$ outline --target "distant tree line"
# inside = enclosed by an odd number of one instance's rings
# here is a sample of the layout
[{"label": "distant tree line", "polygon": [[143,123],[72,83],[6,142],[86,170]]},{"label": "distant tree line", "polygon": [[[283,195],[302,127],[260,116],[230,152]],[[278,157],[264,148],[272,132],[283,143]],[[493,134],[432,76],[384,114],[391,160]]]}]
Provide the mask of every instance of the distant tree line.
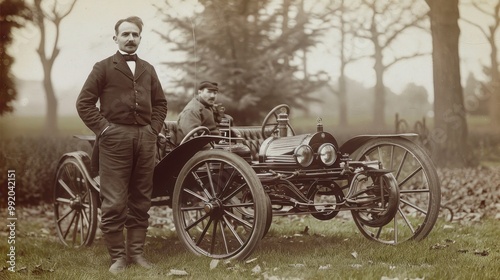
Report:
[{"label": "distant tree line", "polygon": [[[432,135],[438,157],[449,159],[453,162],[464,163],[469,160],[465,150],[468,132],[466,117],[473,106],[475,114],[488,111],[495,125],[500,126],[500,99],[497,48],[495,36],[500,25],[500,1],[487,2],[470,2],[471,6],[493,20],[491,26],[482,26],[470,19],[462,19],[480,30],[488,41],[491,48],[491,64],[484,67],[484,74],[491,79],[475,87],[471,76],[464,90],[461,84],[458,42],[460,31],[458,24],[460,17],[458,0],[404,0],[400,1],[368,0],[199,0],[191,15],[185,18],[175,13],[175,1],[165,0],[156,5],[165,24],[155,30],[164,39],[166,51],[174,53],[177,60],[163,62],[168,68],[183,74],[180,79],[167,85],[170,104],[180,108],[191,98],[197,83],[205,79],[220,81],[222,94],[220,100],[225,103],[228,111],[238,111],[242,125],[259,122],[264,114],[276,104],[287,103],[298,109],[305,109],[312,101],[322,102],[311,94],[326,88],[339,99],[339,118],[342,124],[347,125],[347,94],[350,90],[345,71],[353,62],[364,59],[372,62],[375,80],[372,111],[374,124],[383,126],[388,102],[395,101],[389,97],[383,78],[388,69],[401,61],[428,54],[418,50],[394,51],[394,43],[407,37],[409,31],[422,30],[431,34],[434,84],[434,130]],[[60,23],[71,13],[77,0],[63,1],[36,0],[28,2],[20,0],[5,0],[0,3],[2,42],[2,80],[0,113],[9,112],[16,94],[9,75],[12,59],[5,50],[12,40],[12,29],[22,27],[30,20],[41,36],[37,50],[44,73],[44,92],[47,99],[47,133],[57,132],[57,99],[52,84],[51,71],[60,51],[58,46]],[[340,59],[339,77],[335,82],[327,73],[311,71],[308,67],[310,53],[323,43],[326,36],[331,36],[333,30],[341,41],[328,47]],[[426,102],[422,89],[415,85],[410,85],[398,98]],[[476,104],[473,97],[487,96],[491,99]],[[364,52],[357,52],[356,42],[364,42]],[[48,42],[49,38],[55,38],[55,42]],[[56,32],[51,37],[48,32]],[[408,106],[416,106],[410,101]]]}]

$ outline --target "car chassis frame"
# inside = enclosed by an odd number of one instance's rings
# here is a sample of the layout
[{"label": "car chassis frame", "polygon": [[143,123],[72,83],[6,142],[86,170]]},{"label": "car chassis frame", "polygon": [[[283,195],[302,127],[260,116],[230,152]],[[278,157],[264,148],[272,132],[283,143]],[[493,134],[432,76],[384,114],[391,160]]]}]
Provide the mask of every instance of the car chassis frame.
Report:
[{"label": "car chassis frame", "polygon": [[[177,145],[173,145],[169,135],[175,132],[175,122],[166,122],[158,142],[158,156],[153,179],[153,205],[167,205],[171,208],[177,235],[186,248],[194,254],[216,259],[231,259],[242,260],[249,257],[270,228],[274,216],[299,215],[310,215],[319,220],[332,220],[341,211],[350,211],[357,227],[366,238],[382,243],[395,245],[408,240],[422,240],[430,233],[438,217],[440,205],[440,186],[436,170],[429,155],[412,140],[417,134],[359,135],[340,145],[332,134],[324,131],[319,119],[314,132],[296,135],[289,121],[290,107],[283,103],[271,110],[260,127],[232,127],[228,125],[221,127],[221,135],[210,135],[207,128],[200,127],[191,132]],[[93,242],[99,220],[100,197],[99,175],[91,171],[91,157],[85,151],[74,151],[63,155],[59,161],[54,181],[54,216],[59,239],[63,244],[73,247],[89,246]],[[95,136],[77,136],[93,144]]]}]

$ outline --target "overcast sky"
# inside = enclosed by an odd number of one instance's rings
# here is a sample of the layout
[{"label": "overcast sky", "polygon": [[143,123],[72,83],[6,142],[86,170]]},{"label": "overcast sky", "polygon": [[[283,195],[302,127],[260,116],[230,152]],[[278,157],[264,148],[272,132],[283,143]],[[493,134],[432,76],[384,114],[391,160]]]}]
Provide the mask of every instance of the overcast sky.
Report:
[{"label": "overcast sky", "polygon": [[[138,53],[143,58],[155,66],[163,84],[168,84],[169,74],[159,64],[171,55],[166,46],[152,30],[161,26],[161,18],[153,4],[161,5],[164,1],[158,0],[79,0],[72,13],[62,21],[60,48],[61,52],[55,63],[53,74],[53,79],[56,89],[75,89],[74,99],[92,68],[94,63],[107,57],[116,51],[117,46],[112,39],[114,25],[118,19],[134,15],[141,17],[145,24]],[[35,50],[39,41],[39,34],[32,28],[16,31],[10,53],[16,57],[13,72],[17,77],[28,80],[42,80],[42,68]],[[384,76],[386,85],[398,93],[402,91],[405,85],[412,82],[426,87],[431,95],[433,94],[432,81],[432,62],[430,56],[401,63],[390,69]],[[466,78],[468,72],[473,71],[481,79],[481,64],[486,64],[488,55],[490,51],[486,40],[478,31],[469,25],[461,23],[462,30],[460,42],[460,53],[462,61],[462,78]],[[320,49],[310,56],[310,70],[316,70],[325,69],[335,80],[338,70],[338,60],[335,56],[324,49]],[[349,76],[369,86],[374,84],[373,62],[366,60],[352,65],[348,70]],[[183,16],[188,15],[195,8],[196,0],[185,0],[176,5],[173,12]],[[430,52],[431,42],[429,35],[424,35],[417,46],[423,50]],[[472,20],[485,17],[462,10],[461,14]],[[398,48],[415,47],[415,40],[408,40],[412,46],[404,46],[404,39]],[[62,0],[66,2],[71,0]]]}]

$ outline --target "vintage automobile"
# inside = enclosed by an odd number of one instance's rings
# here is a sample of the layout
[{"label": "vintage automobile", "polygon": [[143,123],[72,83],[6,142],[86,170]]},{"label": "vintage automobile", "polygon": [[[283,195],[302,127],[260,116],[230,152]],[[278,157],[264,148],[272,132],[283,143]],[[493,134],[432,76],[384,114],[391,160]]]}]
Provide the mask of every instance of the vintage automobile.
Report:
[{"label": "vintage automobile", "polygon": [[[284,103],[271,110],[260,126],[233,126],[229,124],[221,126],[221,135],[210,135],[206,127],[196,128],[180,141],[175,141],[176,122],[166,121],[158,145],[158,156],[154,174],[153,196],[155,205],[171,206],[177,235],[186,248],[195,254],[217,259],[233,259],[242,260],[248,257],[270,228],[274,215],[310,215],[319,220],[331,220],[341,211],[350,211],[355,224],[366,238],[386,244],[396,244],[409,240],[422,240],[430,233],[438,216],[440,205],[440,185],[434,165],[426,152],[411,140],[416,134],[370,135],[355,136],[339,146],[333,134],[324,131],[320,120],[316,125],[315,131],[307,134],[296,134],[289,121],[290,107]],[[68,246],[78,247],[92,244],[99,219],[99,176],[90,170],[90,156],[82,150],[62,155],[55,177],[54,204],[56,228],[61,242]],[[79,137],[92,142],[94,137]]]}]

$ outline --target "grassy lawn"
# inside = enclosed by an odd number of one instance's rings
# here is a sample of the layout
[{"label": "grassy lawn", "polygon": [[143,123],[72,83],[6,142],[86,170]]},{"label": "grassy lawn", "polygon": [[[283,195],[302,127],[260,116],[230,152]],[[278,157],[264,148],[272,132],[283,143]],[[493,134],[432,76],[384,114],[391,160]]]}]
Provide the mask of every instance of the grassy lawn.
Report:
[{"label": "grassy lawn", "polygon": [[[428,238],[420,242],[409,242],[394,246],[384,245],[367,240],[359,233],[349,213],[330,221],[319,221],[310,216],[275,217],[270,230],[247,261],[216,262],[205,257],[194,256],[183,247],[169,223],[161,225],[154,224],[149,232],[146,248],[146,255],[155,265],[154,269],[146,271],[137,267],[131,267],[117,279],[377,279],[497,279],[500,270],[499,215],[499,169],[475,169],[442,170],[441,174],[443,202],[453,208],[462,220],[451,223],[440,218]],[[7,254],[10,250],[8,242],[9,231],[5,208],[0,209],[0,218],[5,222],[0,234],[0,248],[4,261],[0,266],[0,279],[113,279],[108,270],[109,258],[102,239],[98,236],[92,246],[78,249],[65,247],[57,240],[51,206],[44,205],[36,207],[17,209],[18,218],[15,233],[16,273],[8,272]],[[41,149],[26,149],[31,142],[14,139],[7,155],[16,159],[19,185],[18,192],[34,187],[51,195],[49,186],[42,184],[44,176],[51,180],[58,157],[67,150],[81,149],[77,145],[69,142],[59,150],[54,149],[54,145],[63,146],[58,142],[42,138]],[[9,116],[0,118],[0,133],[2,137],[25,135],[43,135],[43,118],[37,117],[14,118]],[[59,122],[61,135],[91,134],[78,117],[62,117]],[[498,150],[484,149],[482,161],[498,167]],[[307,131],[314,131],[315,119],[297,119],[297,129],[308,127]],[[337,135],[339,131],[344,134],[361,130],[354,126],[350,130],[337,128],[331,129],[325,126],[325,130]],[[486,123],[480,119],[473,119],[474,130],[487,129]],[[28,152],[21,153],[13,146],[21,142],[20,147]],[[468,222],[465,218],[471,215],[478,218]],[[55,159],[47,161],[52,155]]]},{"label": "grassy lawn", "polygon": [[[168,228],[150,228],[146,248],[146,255],[156,265],[150,272],[137,267],[129,267],[118,279],[397,279],[498,279],[500,248],[498,241],[498,220],[486,219],[479,222],[466,224],[454,223],[439,220],[429,237],[423,241],[403,243],[397,246],[382,245],[365,239],[357,230],[349,215],[347,214],[330,221],[319,221],[309,216],[275,217],[270,231],[263,239],[249,259],[245,261],[221,261],[217,263],[205,257],[195,256],[187,251],[179,241],[174,231]],[[64,247],[57,241],[51,219],[33,218],[33,210],[20,216],[16,230],[16,273],[9,272],[4,261],[0,279],[113,279],[112,275],[107,271],[109,264],[108,255],[101,238],[97,237],[92,246],[78,249]],[[6,242],[0,242],[3,253],[7,251]],[[3,231],[2,238],[7,240],[7,233]]]}]

